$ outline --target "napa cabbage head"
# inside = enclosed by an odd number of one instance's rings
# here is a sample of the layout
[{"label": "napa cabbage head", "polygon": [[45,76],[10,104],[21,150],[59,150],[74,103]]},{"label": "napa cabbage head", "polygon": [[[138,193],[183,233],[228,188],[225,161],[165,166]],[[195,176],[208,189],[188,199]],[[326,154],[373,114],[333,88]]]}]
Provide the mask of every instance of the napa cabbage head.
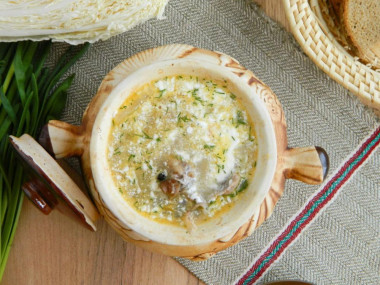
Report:
[{"label": "napa cabbage head", "polygon": [[64,41],[73,44],[79,44],[85,42],[94,42],[98,40],[105,40],[117,34],[122,33],[147,20],[156,17],[161,19],[168,0],[131,0],[125,1],[105,0],[3,0],[0,3],[0,41],[37,40],[51,39],[54,41]]}]

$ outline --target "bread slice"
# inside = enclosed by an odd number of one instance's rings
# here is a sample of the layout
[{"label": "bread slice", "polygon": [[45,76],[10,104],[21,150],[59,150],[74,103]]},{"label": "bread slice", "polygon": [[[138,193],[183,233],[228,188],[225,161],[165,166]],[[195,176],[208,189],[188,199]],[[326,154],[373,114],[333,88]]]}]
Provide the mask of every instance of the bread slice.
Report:
[{"label": "bread slice", "polygon": [[380,68],[380,0],[344,0],[343,7],[343,24],[348,36],[352,43],[357,49],[359,58],[371,64],[376,68]]},{"label": "bread slice", "polygon": [[342,6],[343,0],[331,0],[328,2],[330,2],[334,11],[337,16],[341,15],[340,14],[340,11]]},{"label": "bread slice", "polygon": [[325,8],[327,12],[321,13],[323,18],[327,25],[330,31],[338,42],[347,52],[353,56],[356,56],[357,52],[356,49],[350,41],[348,37],[347,33],[342,22],[343,16],[343,0],[318,0],[318,3],[321,8],[321,10]]}]

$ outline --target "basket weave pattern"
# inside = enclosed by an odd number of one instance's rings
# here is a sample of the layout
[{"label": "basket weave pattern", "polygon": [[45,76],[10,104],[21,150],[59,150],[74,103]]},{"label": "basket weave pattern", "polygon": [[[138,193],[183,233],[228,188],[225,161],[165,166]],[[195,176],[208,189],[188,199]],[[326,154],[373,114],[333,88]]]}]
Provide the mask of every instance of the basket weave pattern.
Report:
[{"label": "basket weave pattern", "polygon": [[380,73],[361,63],[342,49],[345,49],[334,40],[332,40],[333,36],[327,28],[321,13],[319,5],[317,0],[283,0],[288,20],[290,24],[292,32],[304,51],[314,62],[318,66],[332,78],[357,96],[365,104],[375,109],[378,114],[380,113]]}]

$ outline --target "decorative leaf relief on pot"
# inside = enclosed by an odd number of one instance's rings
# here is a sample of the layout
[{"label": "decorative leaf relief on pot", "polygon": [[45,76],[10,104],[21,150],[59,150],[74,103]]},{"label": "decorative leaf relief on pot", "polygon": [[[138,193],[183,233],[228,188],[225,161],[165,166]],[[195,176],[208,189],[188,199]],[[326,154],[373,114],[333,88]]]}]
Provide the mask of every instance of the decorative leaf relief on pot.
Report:
[{"label": "decorative leaf relief on pot", "polygon": [[137,233],[130,228],[125,225],[118,219],[112,213],[106,206],[95,187],[93,179],[89,179],[89,183],[92,194],[97,207],[106,220],[122,237],[126,236],[131,239],[138,241],[149,241],[151,240]]},{"label": "decorative leaf relief on pot", "polygon": [[273,122],[280,122],[284,120],[284,116],[281,105],[277,98],[270,89],[266,86],[260,83],[256,83],[251,86],[266,105],[268,110],[269,111]]},{"label": "decorative leaf relief on pot", "polygon": [[236,232],[232,232],[234,233],[231,233],[226,236],[219,239],[220,242],[224,242],[225,243],[230,241],[235,236]]},{"label": "decorative leaf relief on pot", "polygon": [[220,65],[224,66],[230,70],[233,73],[244,80],[248,82],[252,76],[254,79],[255,77],[251,75],[251,71],[250,73],[246,68],[239,64],[239,62],[235,59],[227,55],[220,53],[218,53],[218,54],[220,61]]},{"label": "decorative leaf relief on pot", "polygon": [[250,236],[259,225],[258,222],[258,217],[260,212],[260,208],[258,208],[255,212],[255,214],[251,217],[250,221],[250,225],[248,229],[247,230],[247,236]]},{"label": "decorative leaf relief on pot", "polygon": [[219,53],[215,52],[215,54],[219,57],[220,65],[224,66],[233,70],[235,69],[240,70],[247,70],[241,66],[238,62],[238,61],[227,55],[222,53]]},{"label": "decorative leaf relief on pot", "polygon": [[[226,243],[232,241],[235,237],[236,241],[232,243],[234,244],[244,238],[251,235],[256,228],[258,227],[257,223],[260,212],[260,209],[257,209],[254,214],[249,220],[249,221],[242,225],[237,231],[230,234],[218,240],[219,242]],[[243,233],[241,236],[242,230],[243,228]]]},{"label": "decorative leaf relief on pot", "polygon": [[[189,260],[196,261],[204,261],[212,257],[212,256],[216,254],[216,252],[207,252],[209,253],[204,253],[191,257],[183,257]],[[218,249],[217,251],[219,251]]]},{"label": "decorative leaf relief on pot", "polygon": [[260,226],[265,220],[269,218],[272,214],[276,204],[281,196],[281,194],[276,191],[273,187],[271,187],[267,195],[263,201],[260,206],[259,212],[257,217],[257,221],[256,228]]},{"label": "decorative leaf relief on pot", "polygon": [[151,240],[139,234],[130,228],[121,223],[119,219],[118,219],[111,213],[109,209],[105,207],[105,206],[102,200],[98,206],[98,207],[101,212],[107,221],[124,239],[126,235],[127,237],[133,240],[140,241],[145,241],[147,242],[152,241]]},{"label": "decorative leaf relief on pot", "polygon": [[252,217],[235,232],[232,233],[224,237],[217,240],[217,242],[226,244],[225,248],[235,244],[241,240],[245,238],[251,234],[255,228],[256,223],[254,222],[258,219],[256,219],[256,212]]},{"label": "decorative leaf relief on pot", "polygon": [[138,53],[124,61],[120,64],[114,69],[115,73],[115,78],[121,77],[124,78],[128,76],[131,73],[145,66],[147,66],[156,62],[175,59],[184,57],[191,53],[192,51],[198,49],[191,46],[185,45],[174,44],[146,50],[142,52]]}]

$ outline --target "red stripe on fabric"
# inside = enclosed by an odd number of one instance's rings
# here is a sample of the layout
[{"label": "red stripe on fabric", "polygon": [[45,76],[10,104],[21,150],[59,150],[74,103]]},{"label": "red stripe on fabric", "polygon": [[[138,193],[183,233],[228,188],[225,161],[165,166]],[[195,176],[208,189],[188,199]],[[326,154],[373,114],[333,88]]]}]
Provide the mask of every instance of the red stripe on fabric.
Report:
[{"label": "red stripe on fabric", "polygon": [[375,145],[371,147],[369,151],[363,157],[350,171],[345,177],[334,189],[324,201],[319,205],[317,207],[309,217],[302,224],[294,233],[291,238],[285,242],[272,258],[271,260],[267,262],[264,266],[248,284],[252,284],[260,278],[265,272],[282,253],[298,236],[303,230],[315,217],[320,211],[335,195],[338,191],[349,179],[354,173],[358,167],[363,164],[370,154],[376,147],[380,142],[379,140]]},{"label": "red stripe on fabric", "polygon": [[[347,174],[344,179],[340,182],[323,202],[319,205],[317,207],[308,218],[302,224],[288,240],[282,246],[276,253],[271,260],[267,262],[264,266],[257,274],[248,284],[252,284],[262,276],[268,268],[282,253],[297,237],[302,231],[314,218],[320,211],[335,195],[338,191],[349,179],[353,175],[357,168],[359,168],[365,161],[375,148],[380,144],[380,139],[377,143],[372,146],[369,150],[353,168]],[[354,161],[352,159],[351,163]]]},{"label": "red stripe on fabric", "polygon": [[[380,132],[380,126],[361,146],[353,155],[340,169],[334,176],[323,188],[319,193],[313,197],[300,213],[289,225],[261,256],[255,263],[238,282],[237,284],[241,284],[252,274],[255,269],[275,248],[278,244],[291,230],[295,225],[310,209],[315,202],[322,197],[325,193],[337,179],[339,177],[345,172],[348,167],[363,151],[368,145]],[[376,147],[380,144],[380,139],[368,151],[354,167],[350,171],[342,181],[336,186],[332,192],[315,210],[302,224],[295,232],[293,236],[279,249],[269,262],[267,262],[264,266],[250,282],[249,284],[251,284],[257,280],[266,270],[281,254],[287,247],[315,217],[319,212],[335,195],[341,187],[364,162]]]}]

